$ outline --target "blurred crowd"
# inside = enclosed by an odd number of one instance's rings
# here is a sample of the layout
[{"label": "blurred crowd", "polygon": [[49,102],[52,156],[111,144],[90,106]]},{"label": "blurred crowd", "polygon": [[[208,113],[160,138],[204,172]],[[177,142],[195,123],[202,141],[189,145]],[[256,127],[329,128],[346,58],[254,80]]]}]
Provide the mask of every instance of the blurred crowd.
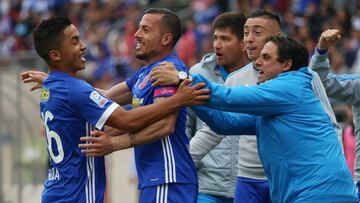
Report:
[{"label": "blurred crowd", "polygon": [[134,58],[133,52],[135,40],[134,36],[140,16],[145,8],[152,7],[166,7],[176,11],[183,21],[184,33],[175,50],[179,57],[183,59],[189,67],[197,63],[203,54],[212,51],[212,37],[211,23],[216,16],[222,12],[239,10],[248,13],[260,8],[278,13],[282,18],[284,33],[302,40],[311,54],[315,48],[317,39],[322,31],[329,28],[335,28],[341,30],[343,40],[338,46],[330,51],[331,64],[336,72],[360,73],[360,2],[355,0],[212,0],[94,0],[2,0],[0,4],[0,57],[4,57],[25,52],[34,52],[31,37],[31,31],[42,19],[55,15],[68,16],[79,29],[83,39],[87,45],[87,69],[84,76],[97,87],[106,88],[112,84],[123,80],[141,66],[141,62]]}]

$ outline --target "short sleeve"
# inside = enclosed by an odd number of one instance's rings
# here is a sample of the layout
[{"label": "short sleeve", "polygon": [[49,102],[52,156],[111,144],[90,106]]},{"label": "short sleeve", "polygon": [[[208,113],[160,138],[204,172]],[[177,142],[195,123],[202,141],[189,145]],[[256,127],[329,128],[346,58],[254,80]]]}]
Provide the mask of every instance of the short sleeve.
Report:
[{"label": "short sleeve", "polygon": [[131,90],[137,81],[137,80],[139,76],[140,72],[142,69],[140,69],[137,71],[131,76],[127,79],[126,80],[126,84],[130,90]]},{"label": "short sleeve", "polygon": [[83,81],[81,81],[74,84],[70,84],[73,86],[69,90],[69,102],[72,108],[85,120],[93,125],[100,130],[104,125],[106,121],[113,112],[119,105],[112,101],[102,95],[97,91],[90,85]]}]

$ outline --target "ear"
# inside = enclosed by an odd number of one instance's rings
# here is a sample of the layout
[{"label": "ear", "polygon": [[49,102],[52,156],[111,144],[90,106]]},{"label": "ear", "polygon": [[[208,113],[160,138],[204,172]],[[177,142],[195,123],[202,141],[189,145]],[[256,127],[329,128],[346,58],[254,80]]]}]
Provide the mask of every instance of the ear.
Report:
[{"label": "ear", "polygon": [[290,71],[293,63],[292,59],[287,59],[283,64],[283,69],[282,67],[283,72]]},{"label": "ear", "polygon": [[283,33],[279,31],[280,32],[276,32],[271,35],[279,36],[283,36],[284,34]]},{"label": "ear", "polygon": [[50,60],[53,61],[57,61],[61,60],[61,55],[59,51],[57,50],[50,50],[48,54]]},{"label": "ear", "polygon": [[173,39],[173,37],[171,33],[166,33],[164,34],[163,35],[163,36],[161,40],[161,45],[166,45],[164,46],[171,44]]}]

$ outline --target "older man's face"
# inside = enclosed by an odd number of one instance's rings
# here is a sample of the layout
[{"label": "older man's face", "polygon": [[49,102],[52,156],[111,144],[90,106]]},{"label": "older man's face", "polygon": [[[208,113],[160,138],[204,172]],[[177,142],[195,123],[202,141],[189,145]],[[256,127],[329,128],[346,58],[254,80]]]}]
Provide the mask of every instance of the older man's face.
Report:
[{"label": "older man's face", "polygon": [[284,71],[288,69],[288,61],[286,61],[282,63],[278,61],[278,48],[276,44],[270,41],[266,43],[260,54],[260,56],[255,62],[256,67],[259,68],[259,73],[257,84],[259,84],[274,78]]}]

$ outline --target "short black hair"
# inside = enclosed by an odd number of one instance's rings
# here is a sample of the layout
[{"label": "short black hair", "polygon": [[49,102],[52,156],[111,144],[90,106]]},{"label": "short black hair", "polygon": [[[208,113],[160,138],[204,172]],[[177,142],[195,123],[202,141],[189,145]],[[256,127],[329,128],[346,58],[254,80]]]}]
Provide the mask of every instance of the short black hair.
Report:
[{"label": "short black hair", "polygon": [[259,18],[257,17],[265,18],[273,20],[277,22],[280,28],[281,28],[282,25],[279,15],[276,14],[272,12],[264,10],[257,10],[253,12],[248,16],[248,19],[253,18]]},{"label": "short black hair", "polygon": [[277,52],[278,58],[277,60],[282,63],[289,59],[293,60],[292,61],[292,65],[290,69],[291,70],[297,70],[303,67],[307,67],[308,65],[309,55],[305,46],[302,42],[293,38],[282,35],[272,35],[271,37],[267,38],[266,42],[271,42],[277,45],[278,50]]},{"label": "short black hair", "polygon": [[49,56],[48,54],[50,50],[59,49],[60,49],[62,39],[64,35],[63,31],[69,26],[72,24],[70,20],[69,19],[64,17],[55,16],[48,19],[42,21],[33,31],[33,38],[35,49],[39,56],[42,57],[48,64],[50,61]]},{"label": "short black hair", "polygon": [[164,29],[168,29],[171,33],[173,35],[172,46],[176,46],[175,45],[180,38],[182,34],[182,24],[180,18],[172,11],[166,8],[150,8],[145,11],[145,14],[162,14],[161,22],[162,24],[162,28]]},{"label": "short black hair", "polygon": [[241,12],[226,12],[228,13],[219,14],[221,15],[217,16],[213,22],[213,30],[218,29],[230,28],[233,34],[234,33],[239,39],[243,39],[244,35],[244,27],[246,20],[246,16]]}]

